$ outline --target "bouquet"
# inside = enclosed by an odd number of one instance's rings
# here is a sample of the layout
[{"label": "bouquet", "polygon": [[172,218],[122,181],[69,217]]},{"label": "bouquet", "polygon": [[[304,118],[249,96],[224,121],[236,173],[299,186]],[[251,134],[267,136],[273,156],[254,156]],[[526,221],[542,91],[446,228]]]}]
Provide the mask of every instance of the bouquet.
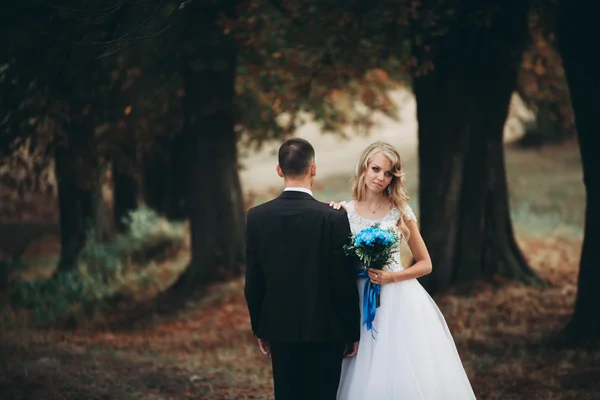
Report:
[{"label": "bouquet", "polygon": [[373,321],[376,313],[376,309],[380,304],[380,296],[381,286],[377,284],[373,284],[368,277],[367,269],[371,268],[380,270],[392,260],[393,254],[398,248],[398,238],[392,227],[386,230],[381,228],[379,222],[370,227],[362,230],[351,237],[351,244],[343,246],[346,254],[358,258],[361,264],[358,275],[362,277],[366,278],[363,294],[363,324],[367,324],[367,330],[371,330]]}]

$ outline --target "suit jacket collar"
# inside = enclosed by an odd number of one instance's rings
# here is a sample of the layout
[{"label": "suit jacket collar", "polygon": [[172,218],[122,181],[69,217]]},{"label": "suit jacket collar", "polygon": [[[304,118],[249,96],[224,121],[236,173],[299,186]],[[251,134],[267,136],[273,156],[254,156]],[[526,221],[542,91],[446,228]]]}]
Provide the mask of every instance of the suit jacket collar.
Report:
[{"label": "suit jacket collar", "polygon": [[298,191],[289,190],[287,191],[283,191],[279,197],[281,198],[298,199],[310,199],[315,200],[314,197],[307,193]]}]

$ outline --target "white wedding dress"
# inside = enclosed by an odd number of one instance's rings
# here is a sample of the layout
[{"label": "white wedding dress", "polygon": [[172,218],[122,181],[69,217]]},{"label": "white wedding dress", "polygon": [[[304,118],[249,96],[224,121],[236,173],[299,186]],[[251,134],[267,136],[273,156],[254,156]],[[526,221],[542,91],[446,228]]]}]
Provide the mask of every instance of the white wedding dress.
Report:
[{"label": "white wedding dress", "polygon": [[[366,324],[362,326],[358,352],[355,357],[343,361],[341,378],[337,397],[341,400],[453,400],[476,399],[444,318],[436,304],[416,279],[381,285],[380,301],[373,323],[374,331],[367,331]],[[398,232],[396,225],[401,215],[400,210],[394,209],[380,220],[367,220],[357,214],[352,201],[345,204],[353,234],[378,222],[383,229],[393,227]],[[403,270],[399,250],[392,261],[385,269],[396,271]],[[364,278],[359,278],[358,283],[362,311]],[[404,213],[406,218],[417,221],[413,211],[408,205]]]}]

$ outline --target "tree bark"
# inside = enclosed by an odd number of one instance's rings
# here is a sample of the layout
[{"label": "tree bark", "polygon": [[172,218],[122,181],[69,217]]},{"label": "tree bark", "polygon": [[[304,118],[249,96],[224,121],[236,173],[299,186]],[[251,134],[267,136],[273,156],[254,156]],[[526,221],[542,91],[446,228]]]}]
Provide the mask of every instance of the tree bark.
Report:
[{"label": "tree bark", "polygon": [[94,169],[91,176],[87,178],[92,186],[92,200],[91,204],[93,216],[91,222],[91,226],[95,235],[96,240],[104,242],[109,240],[114,237],[115,229],[113,216],[110,212],[104,200],[102,182],[100,172]]},{"label": "tree bark", "polygon": [[154,143],[144,155],[142,165],[142,191],[144,203],[170,219],[181,220],[188,217],[188,212],[186,206],[186,190],[188,170],[185,150],[186,146],[183,135],[178,135],[173,138],[162,136],[154,138]]},{"label": "tree bark", "polygon": [[130,147],[127,147],[122,155],[113,161],[113,213],[117,228],[119,232],[124,232],[127,227],[124,221],[130,212],[138,208],[138,196],[139,192],[138,177],[138,168],[136,151],[133,142]]},{"label": "tree bark", "polygon": [[597,76],[595,53],[591,50],[597,45],[594,16],[582,1],[560,2],[557,28],[559,48],[562,54],[565,72],[571,94],[572,103],[582,159],[583,177],[586,190],[586,204],[584,238],[581,255],[578,288],[574,313],[565,330],[566,335],[572,339],[597,339],[600,335],[600,316],[598,312],[600,304],[600,250],[600,232],[597,228],[600,224],[600,161],[598,155],[600,151],[600,121],[597,115],[600,105],[598,98],[600,83]]},{"label": "tree bark", "polygon": [[118,231],[121,232],[125,232],[127,228],[126,222],[124,222],[127,216],[138,207],[138,189],[137,180],[132,176],[127,173],[114,172],[114,194],[113,211]]},{"label": "tree bark", "polygon": [[242,192],[238,172],[237,150],[236,145],[237,138],[234,128],[234,106],[237,51],[234,38],[223,33],[223,28],[216,24],[221,16],[234,17],[236,1],[225,0],[217,6],[208,1],[193,4],[188,8],[189,24],[186,34],[187,48],[192,49],[187,55],[183,71],[185,94],[183,106],[185,120],[183,132],[184,150],[187,168],[186,206],[190,221],[192,254],[191,264],[174,286],[176,293],[188,293],[212,277],[220,270],[230,271],[243,261],[244,237],[244,216]]},{"label": "tree bark", "polygon": [[141,166],[142,170],[142,192],[143,200],[145,204],[161,213],[165,212],[164,202],[164,198],[166,190],[166,185],[169,181],[169,177],[167,173],[169,165],[166,161],[170,159],[168,152],[157,143],[162,137],[153,138],[152,143],[147,150],[143,153]]},{"label": "tree bark", "polygon": [[65,272],[76,267],[77,259],[88,238],[88,233],[92,232],[96,240],[102,241],[107,240],[112,236],[113,230],[112,222],[107,208],[103,200],[102,187],[100,176],[100,166],[92,138],[90,124],[72,121],[64,126],[66,133],[65,140],[56,143],[54,154],[55,160],[55,172],[58,185],[59,220],[60,224],[61,246],[60,258],[56,273]]},{"label": "tree bark", "polygon": [[522,147],[539,147],[546,144],[556,143],[566,139],[567,134],[564,130],[564,126],[561,120],[562,117],[556,104],[545,101],[541,101],[536,105],[537,111],[535,124],[527,128],[523,137],[516,143]]},{"label": "tree bark", "polygon": [[55,170],[58,186],[58,193],[60,232],[61,249],[59,262],[56,273],[60,273],[68,271],[75,267],[78,256],[86,241],[87,225],[93,218],[92,211],[92,190],[82,188],[77,174],[78,164],[75,152],[71,146],[67,145],[58,148],[55,152]]},{"label": "tree bark", "polygon": [[[497,10],[488,28],[467,18],[457,20],[447,35],[434,44],[433,72],[416,79],[414,87],[418,106],[417,113],[419,124],[420,209],[422,234],[430,252],[434,268],[432,274],[422,279],[424,285],[432,294],[456,283],[489,278],[500,275],[525,281],[537,280],[536,276],[528,266],[514,239],[510,216],[503,153],[502,135],[512,92],[516,86],[519,63],[527,38],[527,5],[515,0]],[[469,15],[476,10],[472,3],[466,2],[472,7],[461,15]]]}]

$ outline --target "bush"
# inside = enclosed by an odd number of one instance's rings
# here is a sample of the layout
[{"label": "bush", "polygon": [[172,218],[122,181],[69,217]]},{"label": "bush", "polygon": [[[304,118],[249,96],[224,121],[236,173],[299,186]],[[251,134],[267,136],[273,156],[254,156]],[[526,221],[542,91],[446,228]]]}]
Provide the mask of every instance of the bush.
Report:
[{"label": "bush", "polygon": [[68,314],[83,314],[88,315],[105,307],[108,300],[114,297],[123,281],[124,273],[130,270],[143,268],[157,260],[164,259],[180,250],[185,241],[185,229],[181,224],[168,222],[146,206],[131,212],[125,220],[127,231],[106,242],[99,241],[92,228],[88,233],[86,243],[79,256],[76,269],[58,274],[51,279],[42,281],[19,282],[14,285],[11,295],[11,304],[15,307],[25,307],[31,309],[34,322],[52,322]]}]

